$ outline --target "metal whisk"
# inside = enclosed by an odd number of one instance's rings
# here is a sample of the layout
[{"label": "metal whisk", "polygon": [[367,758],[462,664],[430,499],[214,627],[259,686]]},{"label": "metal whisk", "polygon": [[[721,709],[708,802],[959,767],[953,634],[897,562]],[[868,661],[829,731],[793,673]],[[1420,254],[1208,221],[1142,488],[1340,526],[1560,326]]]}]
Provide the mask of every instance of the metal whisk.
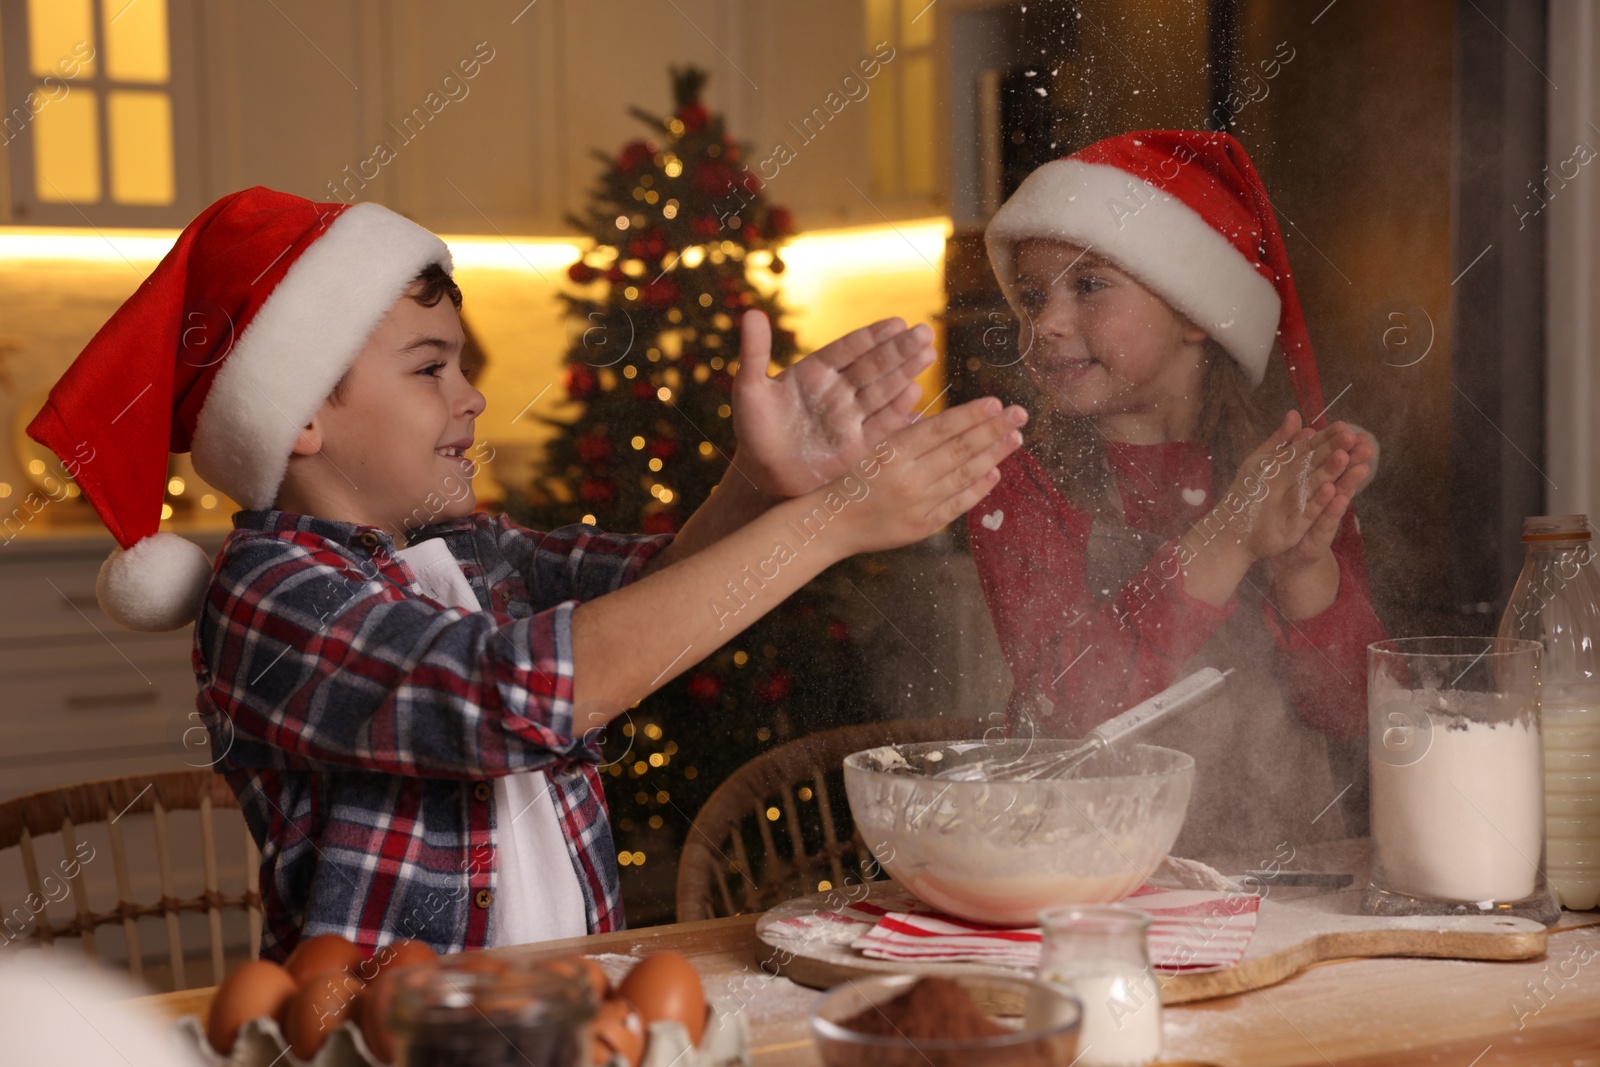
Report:
[{"label": "metal whisk", "polygon": [[934,777],[955,781],[1019,781],[1067,776],[1086,760],[1112,746],[1142,735],[1159,722],[1207,701],[1221,689],[1233,669],[1223,672],[1210,668],[1204,668],[1094,729],[1077,745],[1042,755],[1024,755],[1020,757],[980,759],[937,772]]}]

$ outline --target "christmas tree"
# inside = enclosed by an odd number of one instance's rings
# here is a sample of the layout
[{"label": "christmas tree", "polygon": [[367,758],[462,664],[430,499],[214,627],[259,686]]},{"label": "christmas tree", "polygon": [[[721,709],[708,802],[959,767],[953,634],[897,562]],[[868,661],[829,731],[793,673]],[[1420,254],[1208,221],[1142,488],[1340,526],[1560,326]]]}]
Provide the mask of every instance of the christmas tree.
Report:
[{"label": "christmas tree", "polygon": [[[784,270],[777,244],[793,229],[789,211],[766,201],[760,179],[741,163],[743,149],[699,99],[707,75],[693,67],[671,72],[676,111],[667,119],[633,108],[653,136],[627,144],[615,158],[597,151],[604,168],[585,215],[568,217],[594,244],[567,272],[577,291],[562,294],[573,329],[564,369],[568,397],[582,406],[574,418],[548,421],[559,427],[533,484],[507,498],[506,509],[517,522],[540,530],[582,521],[612,532],[672,533],[710,495],[735,448],[730,393],[738,368],[739,316],[761,309],[773,324],[772,362],[779,369],[798,358],[794,334],[780,326],[781,304],[751,283],[750,269]],[[692,818],[712,790],[734,769],[767,748],[810,731],[879,717],[863,695],[861,660],[850,640],[830,571],[732,641],[640,703],[606,739],[608,798],[631,925],[671,920],[675,861]]]}]

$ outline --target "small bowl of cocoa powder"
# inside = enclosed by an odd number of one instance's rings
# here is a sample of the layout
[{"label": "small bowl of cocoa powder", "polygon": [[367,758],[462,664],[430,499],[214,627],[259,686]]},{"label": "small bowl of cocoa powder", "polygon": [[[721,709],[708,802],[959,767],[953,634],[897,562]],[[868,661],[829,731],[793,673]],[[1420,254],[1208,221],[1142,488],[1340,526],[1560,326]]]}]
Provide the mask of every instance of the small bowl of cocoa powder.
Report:
[{"label": "small bowl of cocoa powder", "polygon": [[[976,975],[953,978],[907,975],[850,980],[832,989],[810,1018],[819,1054],[827,1067],[1067,1067],[1075,1060],[1082,1005],[1072,993],[1028,978]],[[1024,1017],[998,1015],[1002,1006],[1027,1005]]]}]

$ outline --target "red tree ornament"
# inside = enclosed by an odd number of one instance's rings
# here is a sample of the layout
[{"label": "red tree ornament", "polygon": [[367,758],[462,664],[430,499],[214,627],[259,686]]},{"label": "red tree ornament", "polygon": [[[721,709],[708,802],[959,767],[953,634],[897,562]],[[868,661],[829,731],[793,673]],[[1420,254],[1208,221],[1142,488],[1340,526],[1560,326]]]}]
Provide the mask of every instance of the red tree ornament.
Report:
[{"label": "red tree ornament", "polygon": [[722,689],[721,682],[715,675],[704,672],[694,674],[689,680],[687,686],[690,697],[699,703],[709,705],[715,703],[721,695]]},{"label": "red tree ornament", "polygon": [[626,174],[633,174],[651,161],[657,148],[651,143],[644,140],[636,140],[625,146],[619,156],[618,161],[619,169]]},{"label": "red tree ornament", "polygon": [[580,460],[586,464],[595,465],[604,463],[612,457],[612,445],[608,437],[598,433],[589,433],[577,439],[576,448]]},{"label": "red tree ornament", "polygon": [[776,669],[757,686],[757,697],[766,704],[778,704],[787,699],[793,692],[793,676],[785,669],[780,667]]},{"label": "red tree ornament", "polygon": [[583,365],[573,365],[567,370],[565,385],[568,396],[574,399],[584,400],[592,394],[597,384],[597,380],[593,372]]},{"label": "red tree ornament", "polygon": [[616,485],[610,479],[596,478],[587,478],[581,484],[579,490],[580,497],[587,502],[597,504],[608,503],[616,499]]},{"label": "red tree ornament", "polygon": [[698,134],[704,130],[709,120],[709,114],[706,108],[700,103],[691,103],[681,108],[677,116],[684,125],[685,132],[691,134]]}]

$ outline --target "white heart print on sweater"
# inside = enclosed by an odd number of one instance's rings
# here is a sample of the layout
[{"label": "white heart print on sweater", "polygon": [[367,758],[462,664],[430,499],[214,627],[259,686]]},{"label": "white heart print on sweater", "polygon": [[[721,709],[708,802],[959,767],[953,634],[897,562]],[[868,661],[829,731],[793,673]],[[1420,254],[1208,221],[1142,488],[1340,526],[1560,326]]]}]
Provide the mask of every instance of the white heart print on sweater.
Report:
[{"label": "white heart print on sweater", "polygon": [[987,530],[996,531],[1001,527],[1004,517],[1003,510],[998,509],[991,513],[981,516],[981,523]]},{"label": "white heart print on sweater", "polygon": [[1182,491],[1182,497],[1185,502],[1191,506],[1197,507],[1204,503],[1207,494],[1204,489],[1194,488],[1187,488]]}]

